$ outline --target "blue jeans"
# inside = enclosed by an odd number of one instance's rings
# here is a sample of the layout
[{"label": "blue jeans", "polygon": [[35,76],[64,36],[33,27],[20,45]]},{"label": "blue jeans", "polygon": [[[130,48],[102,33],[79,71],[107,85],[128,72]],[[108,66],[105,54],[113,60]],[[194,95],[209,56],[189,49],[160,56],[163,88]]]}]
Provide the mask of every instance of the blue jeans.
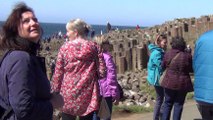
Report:
[{"label": "blue jeans", "polygon": [[156,93],[156,103],[154,109],[153,120],[159,120],[160,119],[160,115],[162,114],[163,107],[162,103],[163,105],[164,97],[164,88],[160,86],[154,86]]},{"label": "blue jeans", "polygon": [[[112,105],[113,101],[112,103],[112,97],[105,97],[106,101],[110,111],[110,113],[112,113],[112,109],[113,103]],[[93,116],[93,120],[99,120],[101,119],[97,116],[97,112],[95,112]],[[111,120],[111,118],[107,118],[109,119],[104,119],[107,120]]]},{"label": "blue jeans", "polygon": [[164,109],[162,119],[165,120],[170,120],[171,111],[173,106],[174,106],[173,116],[173,120],[180,120],[181,118],[182,113],[183,109],[183,107],[185,99],[187,92],[185,91],[177,90],[173,90],[165,88],[165,94]]}]

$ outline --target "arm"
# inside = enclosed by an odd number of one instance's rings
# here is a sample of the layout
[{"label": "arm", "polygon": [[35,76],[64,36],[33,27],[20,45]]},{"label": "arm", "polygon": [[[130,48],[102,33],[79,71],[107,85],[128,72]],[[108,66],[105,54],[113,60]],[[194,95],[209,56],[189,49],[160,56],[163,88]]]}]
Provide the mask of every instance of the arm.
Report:
[{"label": "arm", "polygon": [[193,73],[192,58],[192,55],[189,53],[188,52],[189,58],[189,72]]},{"label": "arm", "polygon": [[[15,114],[19,120],[27,120],[32,119],[30,120],[37,119],[52,119],[53,108],[51,103],[50,103],[49,99],[39,99],[39,97],[37,97],[37,92],[36,92],[39,86],[37,86],[37,80],[35,64],[32,61],[32,60],[28,54],[18,54],[10,59],[11,61],[9,65],[10,67],[11,65],[8,76],[8,81],[9,99],[11,106],[12,107]],[[47,96],[49,95],[51,94],[47,94]]]},{"label": "arm", "polygon": [[166,61],[167,57],[166,59],[166,55],[165,54],[161,63],[161,69],[164,71],[166,68],[166,63],[167,65]]},{"label": "arm", "polygon": [[62,81],[64,73],[64,60],[63,56],[64,52],[63,53],[63,48],[61,48],[58,54],[56,64],[54,73],[51,86],[52,90],[52,91],[56,92],[60,92]]},{"label": "arm", "polygon": [[103,52],[100,47],[96,44],[96,45],[98,56],[96,63],[98,67],[97,67],[99,76],[99,80],[101,78],[104,78],[106,75],[106,64],[104,59]]},{"label": "arm", "polygon": [[155,51],[157,52],[153,52],[150,57],[153,58],[151,60],[152,64],[158,68],[162,67],[161,66],[161,64],[163,57],[161,52],[159,52]]},{"label": "arm", "polygon": [[117,78],[116,67],[111,55],[107,55],[110,56],[106,59],[107,69],[107,81],[109,81],[109,86],[112,96],[113,100],[119,100],[120,96],[120,92],[118,86]]},{"label": "arm", "polygon": [[154,68],[154,84],[157,84],[158,80],[159,80],[162,73],[161,65],[162,59],[162,53],[158,51],[154,50],[156,51],[153,51],[150,57],[152,59],[150,61],[152,65],[152,68]]}]

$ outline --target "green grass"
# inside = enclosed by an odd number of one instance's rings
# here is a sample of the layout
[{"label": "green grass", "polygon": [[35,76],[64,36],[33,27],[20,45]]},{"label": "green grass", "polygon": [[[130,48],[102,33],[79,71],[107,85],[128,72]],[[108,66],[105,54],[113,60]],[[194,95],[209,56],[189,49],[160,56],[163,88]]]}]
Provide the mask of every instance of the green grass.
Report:
[{"label": "green grass", "polygon": [[113,106],[113,112],[117,112],[132,113],[139,113],[152,112],[153,110],[153,108],[152,107],[146,108],[142,106],[133,105],[131,106]]},{"label": "green grass", "polygon": [[[129,113],[141,113],[152,112],[153,110],[153,106],[151,106],[147,108],[143,106],[135,105],[128,106],[122,105],[118,105],[120,106],[113,106],[113,112],[122,112],[126,113],[124,112]],[[152,98],[155,98],[156,96],[156,94],[153,86],[148,85],[148,83],[142,83],[144,84],[140,86],[142,87],[140,88],[143,93],[146,94],[150,94],[148,95]],[[149,97],[148,99],[150,99]]]},{"label": "green grass", "polygon": [[140,88],[143,93],[145,93],[149,94],[150,97],[155,98],[156,98],[156,93],[154,87],[150,85],[146,82],[145,84],[144,82],[143,86],[142,84]]},{"label": "green grass", "polygon": [[[153,107],[155,106],[151,106],[148,108],[142,106],[134,105],[130,106],[126,106],[122,105],[124,106],[113,106],[113,112],[122,112],[126,113],[124,112],[129,113],[142,113],[151,112],[153,111]],[[144,93],[149,94],[150,97],[155,99],[156,97],[156,95],[155,90],[153,86],[148,85],[148,83],[144,83],[146,84],[141,85],[141,91]],[[186,97],[187,100],[189,100],[193,99],[194,95],[194,92],[189,92]],[[148,99],[150,99],[149,97]]]},{"label": "green grass", "polygon": [[194,92],[191,92],[187,94],[186,99],[188,100],[192,100],[194,97]]}]

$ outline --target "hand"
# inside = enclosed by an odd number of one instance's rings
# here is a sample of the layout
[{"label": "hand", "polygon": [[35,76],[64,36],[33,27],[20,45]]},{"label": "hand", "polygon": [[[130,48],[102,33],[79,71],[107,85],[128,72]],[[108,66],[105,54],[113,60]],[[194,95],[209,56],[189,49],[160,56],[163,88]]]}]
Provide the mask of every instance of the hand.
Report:
[{"label": "hand", "polygon": [[62,107],[64,104],[64,100],[61,94],[57,93],[53,93],[51,98],[50,101],[54,109],[58,109]]},{"label": "hand", "polygon": [[144,43],[147,45],[151,44],[151,41],[150,40],[146,40]]},{"label": "hand", "polygon": [[114,100],[113,103],[114,105],[118,105],[119,104],[119,100]]}]

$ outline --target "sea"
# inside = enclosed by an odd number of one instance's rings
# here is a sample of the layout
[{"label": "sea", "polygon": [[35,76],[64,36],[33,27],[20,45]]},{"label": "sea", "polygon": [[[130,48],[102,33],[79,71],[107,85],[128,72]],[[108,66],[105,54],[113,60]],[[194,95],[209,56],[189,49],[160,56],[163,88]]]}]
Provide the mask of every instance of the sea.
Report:
[{"label": "sea", "polygon": [[[64,23],[40,23],[41,27],[42,25],[43,33],[43,38],[50,37],[55,34],[59,33],[60,31],[62,34],[66,34],[66,24]],[[102,34],[106,33],[106,25],[91,25],[91,28],[95,31],[95,35],[101,34],[102,32]],[[117,29],[121,30],[124,29],[135,29],[135,26],[120,26],[112,25],[112,29]],[[0,21],[0,26],[1,28],[4,22],[2,21]]]}]

